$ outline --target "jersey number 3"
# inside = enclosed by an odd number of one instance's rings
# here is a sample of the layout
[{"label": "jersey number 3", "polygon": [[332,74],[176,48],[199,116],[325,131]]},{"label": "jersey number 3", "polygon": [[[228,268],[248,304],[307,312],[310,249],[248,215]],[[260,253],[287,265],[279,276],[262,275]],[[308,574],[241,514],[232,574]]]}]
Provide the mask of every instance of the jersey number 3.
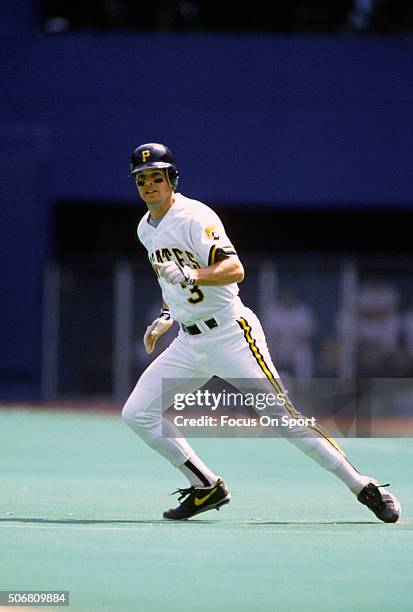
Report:
[{"label": "jersey number 3", "polygon": [[188,298],[187,301],[192,304],[197,304],[203,301],[205,296],[204,295],[200,288],[196,286],[190,287],[190,291],[192,295],[192,297]]}]

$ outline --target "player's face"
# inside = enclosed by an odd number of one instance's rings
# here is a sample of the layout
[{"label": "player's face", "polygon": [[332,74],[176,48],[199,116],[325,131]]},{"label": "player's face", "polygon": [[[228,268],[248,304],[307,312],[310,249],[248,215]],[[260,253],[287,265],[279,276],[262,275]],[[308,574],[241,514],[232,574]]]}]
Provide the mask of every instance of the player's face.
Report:
[{"label": "player's face", "polygon": [[169,184],[164,169],[158,170],[147,170],[139,172],[135,177],[136,183],[140,197],[148,204],[155,205],[159,203],[164,202],[166,198],[170,197],[173,190]]}]

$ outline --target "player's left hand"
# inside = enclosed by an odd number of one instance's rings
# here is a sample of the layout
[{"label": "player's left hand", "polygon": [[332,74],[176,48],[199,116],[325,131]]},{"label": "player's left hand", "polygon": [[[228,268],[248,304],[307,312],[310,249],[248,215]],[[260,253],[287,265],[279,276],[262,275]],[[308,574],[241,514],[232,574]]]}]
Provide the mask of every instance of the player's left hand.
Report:
[{"label": "player's left hand", "polygon": [[173,284],[177,284],[194,285],[196,281],[195,271],[187,265],[183,266],[171,261],[169,261],[165,263],[154,263],[154,266],[158,271],[161,277],[165,279],[167,283]]}]

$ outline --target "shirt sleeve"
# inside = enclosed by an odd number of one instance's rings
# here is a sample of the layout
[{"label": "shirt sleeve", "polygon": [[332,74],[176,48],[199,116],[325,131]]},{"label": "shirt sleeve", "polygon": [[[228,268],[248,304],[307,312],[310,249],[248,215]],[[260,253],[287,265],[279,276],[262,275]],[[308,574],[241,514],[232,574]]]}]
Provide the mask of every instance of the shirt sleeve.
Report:
[{"label": "shirt sleeve", "polygon": [[237,254],[236,250],[226,233],[220,218],[211,210],[206,214],[201,215],[197,218],[193,219],[191,230],[191,238],[196,252],[202,261],[207,262],[208,266],[225,257]]},{"label": "shirt sleeve", "polygon": [[147,214],[145,214],[141,219],[137,227],[136,233],[139,241],[144,246],[147,251],[149,251],[149,245],[145,235],[144,227],[145,229],[145,224],[147,224]]}]

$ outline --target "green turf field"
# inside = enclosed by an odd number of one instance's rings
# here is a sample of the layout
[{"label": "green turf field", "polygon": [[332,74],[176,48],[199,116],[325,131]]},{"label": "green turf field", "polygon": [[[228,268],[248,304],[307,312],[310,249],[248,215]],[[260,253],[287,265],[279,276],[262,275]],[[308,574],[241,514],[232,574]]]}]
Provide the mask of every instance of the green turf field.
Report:
[{"label": "green turf field", "polygon": [[382,524],[348,492],[343,484],[319,468],[284,440],[261,439],[198,439],[193,442],[201,457],[215,469],[229,484],[234,500],[219,512],[212,511],[190,521],[178,524],[160,520],[163,510],[174,502],[167,494],[186,483],[182,475],[142,443],[115,415],[71,412],[0,410],[1,452],[0,531],[0,590],[70,590],[70,610],[146,611],[296,611],[413,610],[413,488],[412,483],[413,439],[364,439],[339,441],[353,463],[361,470],[392,484],[392,490],[402,500],[402,520],[394,525]]}]

